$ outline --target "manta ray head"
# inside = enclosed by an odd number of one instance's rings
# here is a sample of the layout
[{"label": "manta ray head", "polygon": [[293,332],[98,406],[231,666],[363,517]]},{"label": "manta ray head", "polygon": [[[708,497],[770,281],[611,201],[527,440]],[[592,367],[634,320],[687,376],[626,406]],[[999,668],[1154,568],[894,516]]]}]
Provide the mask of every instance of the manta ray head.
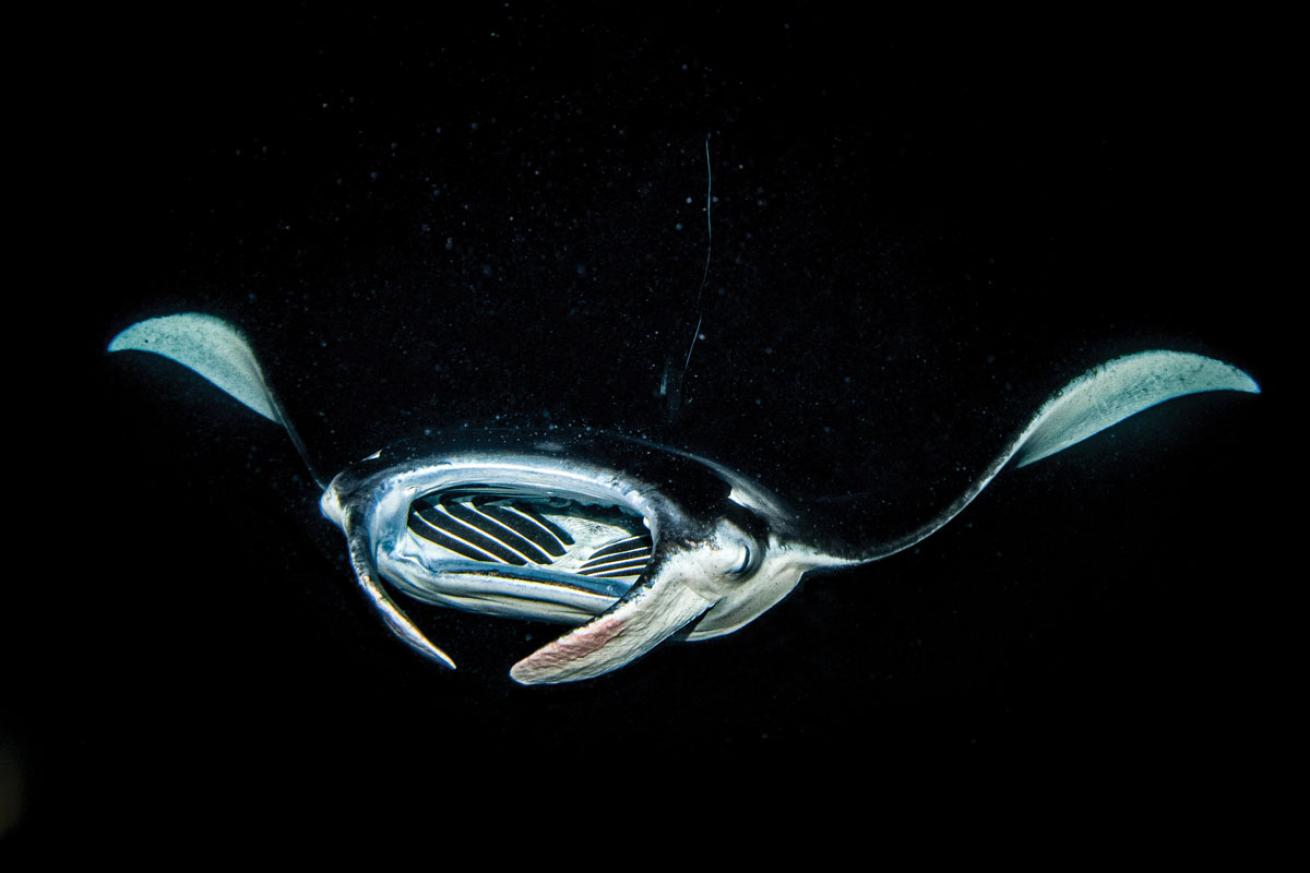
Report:
[{"label": "manta ray head", "polygon": [[717,589],[719,595],[714,605],[694,624],[686,635],[687,640],[704,640],[731,633],[752,622],[781,601],[797,587],[805,573],[816,569],[849,565],[853,562],[823,553],[800,543],[771,534],[759,545],[758,558],[750,570],[740,574],[715,577],[707,574],[704,585]]},{"label": "manta ray head", "polygon": [[326,489],[321,502],[322,513],[346,531],[359,580],[396,633],[425,655],[448,665],[451,659],[427,641],[373,582],[381,578],[418,600],[480,613],[582,625],[517,664],[511,676],[526,684],[565,682],[599,675],[628,663],[671,636],[696,641],[733,632],[768,610],[794,589],[805,571],[821,564],[821,557],[795,540],[793,517],[772,494],[745,478],[691,455],[620,441],[617,451],[634,453],[644,475],[629,474],[623,467],[554,447],[478,449],[413,456],[390,449],[361,460],[338,475]]},{"label": "manta ray head", "polygon": [[807,570],[848,563],[786,538],[775,529],[779,520],[761,507],[748,507],[734,503],[727,506],[724,514],[695,528],[694,532],[662,539],[645,574],[615,606],[587,624],[545,646],[515,665],[510,675],[522,684],[560,683],[596,677],[627,664],[672,636],[701,641],[734,632],[762,615],[794,590]]}]

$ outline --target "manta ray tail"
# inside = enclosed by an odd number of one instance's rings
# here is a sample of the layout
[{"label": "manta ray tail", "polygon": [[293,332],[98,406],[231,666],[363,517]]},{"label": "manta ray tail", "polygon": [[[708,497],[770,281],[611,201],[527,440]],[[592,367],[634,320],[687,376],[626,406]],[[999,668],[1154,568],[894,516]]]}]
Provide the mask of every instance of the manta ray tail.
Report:
[{"label": "manta ray tail", "polygon": [[1155,349],[1128,355],[1102,364],[1072,381],[1047,401],[1007,450],[990,465],[979,480],[942,514],[914,532],[857,557],[858,562],[874,561],[911,547],[931,535],[955,517],[1012,461],[1018,468],[1045,459],[1155,405],[1185,395],[1213,391],[1261,392],[1258,385],[1249,375],[1232,365],[1200,355]]},{"label": "manta ray tail", "polygon": [[322,488],[325,484],[315,471],[302,441],[270,387],[248,342],[236,328],[213,316],[199,313],[183,313],[140,321],[116,335],[108,346],[108,352],[141,351],[157,354],[181,364],[201,376],[256,413],[284,427],[313,478]]}]

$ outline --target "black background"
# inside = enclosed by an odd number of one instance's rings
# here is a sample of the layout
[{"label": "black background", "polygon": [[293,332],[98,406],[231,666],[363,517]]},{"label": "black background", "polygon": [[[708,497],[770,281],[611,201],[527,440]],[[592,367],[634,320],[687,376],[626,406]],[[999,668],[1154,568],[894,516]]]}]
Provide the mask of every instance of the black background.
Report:
[{"label": "black background", "polygon": [[[46,67],[55,96],[42,103],[33,295],[73,330],[27,337],[67,372],[26,357],[50,435],[21,460],[16,497],[40,507],[21,550],[3,728],[22,790],[21,833],[152,823],[226,828],[301,817],[347,793],[445,814],[484,790],[536,796],[585,778],[686,792],[767,761],[868,785],[898,765],[961,757],[1062,771],[1105,761],[1204,793],[1246,779],[1267,725],[1265,624],[1283,595],[1270,553],[1279,535],[1276,496],[1292,490],[1274,414],[1292,378],[1279,337],[1286,280],[1276,275],[1284,62],[1272,37],[1225,22],[1030,21],[940,30],[787,8],[663,5],[644,15],[511,4],[426,13],[243,9],[129,15],[84,22]],[[713,643],[668,646],[606,678],[569,687],[520,689],[506,670],[559,629],[412,606],[411,613],[461,665],[445,674],[391,640],[353,587],[339,534],[317,515],[316,492],[283,434],[180,369],[143,356],[104,356],[109,338],[138,319],[185,309],[221,314],[247,331],[320,468],[328,472],[416,429],[480,424],[617,427],[696,450],[751,474],[816,515],[851,507],[870,540],[923,520],[954,497],[1055,389],[1090,365],[1140,348],[1169,347],[1212,354],[1249,370],[1265,394],[1186,397],[1033,468],[1005,474],[957,521],[913,551],[857,571],[816,578],[748,628]],[[684,356],[698,312],[704,321],[675,421],[654,394],[665,364]],[[696,305],[705,256],[706,135],[713,172],[713,252],[701,306]]]}]

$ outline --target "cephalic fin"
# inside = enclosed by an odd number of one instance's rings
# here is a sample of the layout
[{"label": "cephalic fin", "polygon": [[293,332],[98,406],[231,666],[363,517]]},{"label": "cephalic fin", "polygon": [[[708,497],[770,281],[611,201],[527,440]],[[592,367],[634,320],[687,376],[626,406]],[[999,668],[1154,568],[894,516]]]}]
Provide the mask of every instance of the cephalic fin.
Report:
[{"label": "cephalic fin", "polygon": [[700,616],[716,603],[694,591],[685,583],[686,573],[677,560],[658,561],[648,576],[605,613],[538,650],[512,667],[510,674],[515,681],[526,685],[563,683],[593,678],[619,668],[638,658]]},{"label": "cephalic fin", "polygon": [[419,654],[450,669],[457,669],[453,659],[433,643],[393,601],[380,583],[371,557],[368,536],[347,517],[343,526],[347,537],[350,561],[360,587],[378,612],[390,631]]},{"label": "cephalic fin", "polygon": [[879,546],[857,557],[856,561],[865,562],[882,558],[911,547],[934,533],[960,513],[1012,460],[1020,468],[1058,453],[1146,409],[1175,398],[1208,391],[1235,391],[1260,394],[1259,385],[1246,373],[1230,364],[1200,355],[1166,350],[1151,350],[1113,359],[1079,376],[1050,398],[1013,442],[960,498],[935,519],[906,536]]}]

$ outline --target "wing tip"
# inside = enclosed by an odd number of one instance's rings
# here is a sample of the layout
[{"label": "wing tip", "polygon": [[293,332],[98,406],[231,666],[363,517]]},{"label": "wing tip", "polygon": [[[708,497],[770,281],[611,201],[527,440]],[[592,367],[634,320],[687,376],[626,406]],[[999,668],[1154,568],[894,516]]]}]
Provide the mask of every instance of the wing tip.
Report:
[{"label": "wing tip", "polygon": [[134,323],[120,331],[111,339],[106,349],[107,352],[133,351],[154,351],[152,335],[160,329],[185,330],[199,327],[225,331],[245,340],[241,331],[231,324],[216,316],[199,312],[183,312],[149,318]]},{"label": "wing tip", "polygon": [[112,353],[126,351],[153,351],[150,347],[151,341],[148,336],[143,336],[141,326],[147,322],[137,322],[118,332],[110,341],[105,352]]},{"label": "wing tip", "polygon": [[1245,393],[1256,394],[1262,394],[1262,389],[1258,382],[1246,371],[1232,364],[1220,359],[1199,355],[1189,355],[1200,360],[1203,367],[1214,367],[1221,368],[1226,371],[1227,379],[1217,379],[1209,390],[1228,390]]}]

